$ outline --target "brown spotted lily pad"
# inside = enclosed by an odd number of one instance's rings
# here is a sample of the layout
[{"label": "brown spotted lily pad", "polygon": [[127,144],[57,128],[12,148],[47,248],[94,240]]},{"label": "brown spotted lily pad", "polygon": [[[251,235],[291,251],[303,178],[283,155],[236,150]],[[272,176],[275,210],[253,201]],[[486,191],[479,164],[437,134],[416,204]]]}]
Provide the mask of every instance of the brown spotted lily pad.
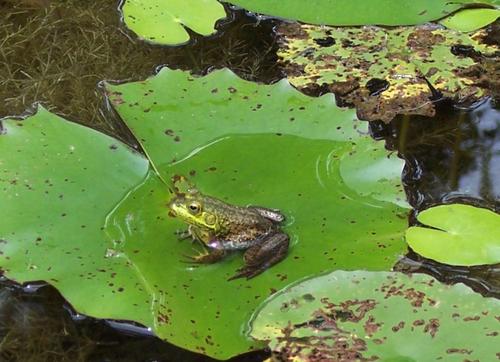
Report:
[{"label": "brown spotted lily pad", "polygon": [[399,114],[434,115],[435,109],[433,101],[445,96],[462,105],[471,105],[488,95],[495,86],[491,83],[491,79],[498,79],[498,68],[496,64],[499,52],[497,43],[485,41],[487,33],[484,29],[469,35],[432,25],[386,29],[378,27],[344,28],[294,24],[285,24],[278,28],[281,45],[278,55],[291,83],[298,88],[307,92],[333,91],[342,103],[356,106],[359,119],[389,121]]},{"label": "brown spotted lily pad", "polygon": [[255,315],[251,325],[251,336],[259,340],[268,341],[278,361],[429,361],[433,360],[454,361],[495,361],[500,354],[500,301],[483,297],[462,284],[451,286],[445,285],[426,275],[408,276],[400,273],[380,272],[355,272],[338,271],[306,280],[270,298]]}]

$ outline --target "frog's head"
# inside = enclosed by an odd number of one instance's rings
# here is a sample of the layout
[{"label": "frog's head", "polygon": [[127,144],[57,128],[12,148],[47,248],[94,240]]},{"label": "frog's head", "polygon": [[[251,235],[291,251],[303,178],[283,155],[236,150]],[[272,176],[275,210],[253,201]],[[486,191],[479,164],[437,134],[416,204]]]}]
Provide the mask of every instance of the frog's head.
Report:
[{"label": "frog's head", "polygon": [[217,230],[217,217],[216,215],[207,204],[208,198],[195,189],[191,189],[184,193],[180,193],[173,197],[169,204],[170,214],[179,218],[191,225],[212,230]]}]

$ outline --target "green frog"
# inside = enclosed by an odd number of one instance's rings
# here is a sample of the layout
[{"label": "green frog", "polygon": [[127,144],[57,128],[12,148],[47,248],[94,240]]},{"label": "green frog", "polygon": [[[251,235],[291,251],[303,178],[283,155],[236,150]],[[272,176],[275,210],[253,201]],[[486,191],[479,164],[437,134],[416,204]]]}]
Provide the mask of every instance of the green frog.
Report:
[{"label": "green frog", "polygon": [[170,214],[178,217],[189,224],[188,233],[193,239],[201,242],[204,247],[205,251],[195,256],[188,256],[191,262],[205,264],[217,262],[226,256],[229,251],[236,250],[245,250],[244,257],[244,266],[237,271],[229,280],[245,277],[249,280],[285,258],[289,245],[289,236],[281,231],[279,225],[285,220],[284,215],[277,210],[256,206],[243,207],[232,205],[215,198],[205,195],[193,188],[184,193],[179,193],[169,202]]}]

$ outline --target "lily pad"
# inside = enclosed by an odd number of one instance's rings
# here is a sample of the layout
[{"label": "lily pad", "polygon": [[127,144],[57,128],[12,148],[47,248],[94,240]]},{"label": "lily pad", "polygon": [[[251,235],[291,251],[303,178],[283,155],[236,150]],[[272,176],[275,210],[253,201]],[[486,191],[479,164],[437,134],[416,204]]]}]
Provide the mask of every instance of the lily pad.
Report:
[{"label": "lily pad", "polygon": [[342,102],[356,106],[359,118],[369,120],[382,120],[388,122],[398,114],[415,114],[431,116],[435,113],[433,101],[441,94],[460,104],[469,105],[480,100],[489,94],[490,82],[487,78],[496,79],[494,63],[498,60],[498,46],[485,44],[481,41],[487,34],[483,31],[469,34],[443,29],[436,25],[429,25],[417,27],[402,27],[389,29],[374,27],[352,28],[340,28],[293,24],[284,24],[277,29],[282,42],[278,55],[291,83],[299,89],[309,91],[325,88],[336,93]]},{"label": "lily pad", "polygon": [[256,314],[251,324],[251,337],[269,342],[271,348],[280,361],[376,361],[428,361],[433,360],[462,361],[466,360],[495,361],[500,353],[500,304],[498,300],[483,297],[462,284],[451,286],[441,284],[431,277],[424,275],[408,276],[400,273],[335,271],[335,272],[303,281],[271,297]]},{"label": "lily pad", "polygon": [[463,32],[468,32],[477,30],[490,24],[497,20],[500,16],[500,9],[464,9],[442,20],[441,23],[448,28],[451,29]]},{"label": "lily pad", "polygon": [[149,162],[141,155],[133,151],[115,139],[88,128],[66,121],[39,106],[36,114],[25,119],[6,119],[1,122],[0,147],[0,198],[2,206],[0,210],[0,267],[5,276],[20,282],[44,280],[56,287],[77,311],[100,318],[133,319],[145,325],[151,325],[153,317],[147,310],[151,296],[141,285],[131,267],[124,258],[105,257],[111,244],[102,229],[106,215],[128,192],[146,176]]},{"label": "lily pad", "polygon": [[142,38],[152,42],[164,45],[176,45],[188,42],[190,37],[186,27],[199,34],[206,36],[215,33],[215,23],[220,20],[226,17],[224,6],[215,0],[125,0],[122,7],[123,18],[127,27]]},{"label": "lily pad", "polygon": [[[122,118],[136,136],[161,175],[166,179],[174,175],[186,175],[203,192],[237,205],[253,204],[282,209],[288,219],[283,230],[291,236],[292,244],[287,258],[254,279],[226,281],[242,263],[241,253],[236,254],[217,264],[192,268],[180,261],[182,254],[194,253],[189,242],[175,240],[174,231],[185,227],[178,219],[162,219],[167,211],[157,194],[166,187],[153,174],[109,215],[106,230],[112,240],[120,240],[119,252],[126,256],[161,299],[157,306],[162,317],[154,328],[157,334],[175,344],[219,358],[226,358],[259,346],[241,333],[255,307],[268,296],[291,282],[322,271],[335,268],[389,270],[404,250],[400,242],[401,230],[406,223],[406,209],[399,206],[404,196],[400,187],[400,175],[403,163],[392,155],[390,162],[381,162],[389,157],[382,144],[369,137],[366,123],[357,121],[352,110],[337,108],[331,94],[316,98],[303,95],[284,81],[271,85],[261,85],[242,80],[228,70],[215,71],[204,77],[193,77],[188,73],[164,68],[158,75],[142,82],[106,86],[110,100]],[[378,163],[383,170],[370,181],[354,182],[354,172],[347,167],[350,157],[362,168]],[[379,186],[382,182],[393,194],[381,192]]]},{"label": "lily pad", "polygon": [[458,204],[438,205],[418,213],[417,219],[423,224],[433,228],[421,227],[410,227],[406,233],[406,239],[411,248],[424,257],[438,261],[445,264],[467,266],[500,263],[500,216],[493,211],[468,205]]},{"label": "lily pad", "polygon": [[[8,278],[21,282],[44,280],[57,287],[78,312],[96,317],[135,321],[150,328],[160,337],[185,348],[222,359],[263,346],[244,335],[243,330],[255,308],[271,294],[292,282],[329,269],[351,269],[388,270],[406,250],[402,235],[406,227],[406,209],[400,206],[403,197],[399,180],[404,161],[384,153],[384,145],[368,137],[367,123],[357,121],[352,110],[337,108],[331,94],[317,98],[304,96],[285,81],[272,85],[261,85],[244,81],[225,69],[197,79],[184,72],[166,69],[146,81],[107,87],[112,102],[138,138],[164,179],[181,174],[188,176],[201,191],[238,205],[255,204],[279,208],[288,216],[284,231],[290,235],[292,243],[288,257],[254,279],[226,281],[242,263],[241,254],[236,253],[220,263],[195,268],[184,262],[182,255],[193,253],[191,242],[176,240],[175,231],[185,227],[179,220],[168,217],[169,190],[144,157],[110,137],[62,119],[40,108],[36,114],[23,120],[3,119],[0,147],[2,171],[0,178],[0,267]],[[350,157],[361,169],[378,163],[384,170],[368,181],[357,182],[354,170],[346,167]],[[394,193],[380,191],[380,183]],[[378,162],[391,156],[392,162]]]},{"label": "lily pad", "polygon": [[232,3],[254,12],[307,23],[311,24],[344,26],[361,25],[411,25],[420,24],[439,19],[468,5],[475,4],[491,4],[492,0],[458,0],[453,2],[445,0],[369,0],[315,0],[311,1],[295,0],[280,1],[274,0],[229,0]]}]

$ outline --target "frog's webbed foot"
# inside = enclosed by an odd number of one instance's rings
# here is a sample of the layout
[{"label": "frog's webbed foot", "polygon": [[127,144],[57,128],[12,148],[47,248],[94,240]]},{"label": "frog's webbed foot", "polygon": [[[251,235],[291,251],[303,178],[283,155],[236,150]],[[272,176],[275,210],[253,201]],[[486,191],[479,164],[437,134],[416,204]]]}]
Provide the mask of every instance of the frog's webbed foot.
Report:
[{"label": "frog's webbed foot", "polygon": [[227,280],[231,280],[243,277],[250,279],[263,272],[267,269],[285,258],[287,254],[289,243],[289,238],[287,234],[282,233],[278,233],[269,237],[263,242],[250,248],[245,252],[244,257],[245,264],[242,268],[238,269],[236,274]]},{"label": "frog's webbed foot", "polygon": [[206,249],[202,251],[196,250],[197,254],[195,255],[183,255],[187,260],[184,261],[188,263],[201,264],[211,264],[217,262],[223,258],[226,254],[225,250],[217,249]]}]

